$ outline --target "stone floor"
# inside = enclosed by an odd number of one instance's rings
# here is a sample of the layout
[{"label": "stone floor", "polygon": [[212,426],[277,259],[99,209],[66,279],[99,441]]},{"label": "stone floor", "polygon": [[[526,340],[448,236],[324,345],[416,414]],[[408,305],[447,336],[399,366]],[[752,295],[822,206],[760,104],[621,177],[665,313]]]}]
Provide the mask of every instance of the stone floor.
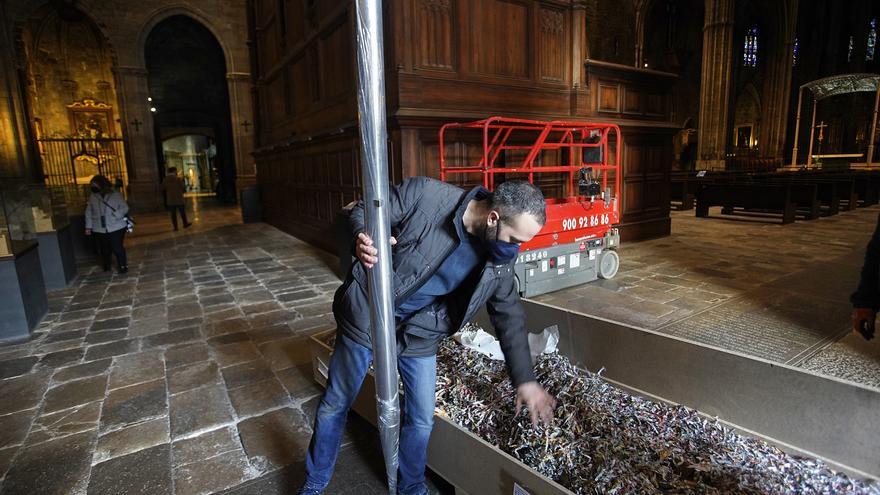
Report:
[{"label": "stone floor", "polygon": [[721,216],[715,210],[712,218],[696,218],[692,212],[673,212],[672,236],[649,241],[621,245],[621,269],[613,280],[605,280],[536,297],[538,301],[711,345],[801,367],[880,388],[880,344],[849,333],[851,308],[847,298],[857,285],[865,247],[876,224],[880,207],[873,207],[783,226],[775,220]]},{"label": "stone floor", "polygon": [[[86,263],[72,287],[50,294],[50,312],[29,342],[0,347],[0,494],[209,494],[290,494],[303,478],[303,459],[320,390],[312,381],[306,336],[332,325],[330,302],[338,282],[327,254],[263,224],[241,225],[238,210],[205,206],[194,203],[195,226],[174,234],[165,215],[140,215],[136,234],[127,239],[131,272],[124,276],[104,274]],[[855,284],[863,250],[880,209],[875,208],[784,226],[747,220],[695,219],[692,213],[674,213],[671,237],[621,247],[622,270],[616,279],[574,288],[536,298],[551,304],[877,386],[880,379],[880,346],[847,333],[850,308],[846,299]],[[328,493],[384,493],[383,473],[374,430],[362,420],[351,417],[337,473]],[[432,476],[432,492],[450,494],[450,486]]]},{"label": "stone floor", "polygon": [[[195,202],[193,228],[173,234],[166,215],[139,215],[136,233],[127,240],[130,272],[123,276],[106,274],[87,264],[80,267],[80,277],[70,288],[50,294],[50,311],[29,342],[0,347],[0,494],[148,494],[291,493],[303,479],[303,459],[320,390],[313,382],[306,339],[309,334],[332,325],[330,304],[339,280],[330,269],[326,254],[263,224],[242,225],[236,208],[209,208]],[[353,416],[340,458],[342,466],[327,493],[383,493],[382,458],[369,425]]]}]

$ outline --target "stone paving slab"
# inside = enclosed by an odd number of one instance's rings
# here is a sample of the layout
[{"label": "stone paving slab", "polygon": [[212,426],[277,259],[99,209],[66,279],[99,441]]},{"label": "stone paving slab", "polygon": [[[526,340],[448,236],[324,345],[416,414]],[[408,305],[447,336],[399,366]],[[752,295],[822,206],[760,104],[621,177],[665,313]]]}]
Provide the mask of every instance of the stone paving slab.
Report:
[{"label": "stone paving slab", "polygon": [[109,460],[96,465],[92,469],[87,491],[88,495],[117,495],[123,493],[129,495],[170,495],[174,493],[173,486],[171,480],[170,444],[166,443]]},{"label": "stone paving slab", "polygon": [[17,454],[0,488],[0,495],[44,494],[55,495],[64,495],[80,492],[85,488],[90,472],[90,464],[96,433],[96,429],[91,431],[37,444],[33,446],[22,448]]}]

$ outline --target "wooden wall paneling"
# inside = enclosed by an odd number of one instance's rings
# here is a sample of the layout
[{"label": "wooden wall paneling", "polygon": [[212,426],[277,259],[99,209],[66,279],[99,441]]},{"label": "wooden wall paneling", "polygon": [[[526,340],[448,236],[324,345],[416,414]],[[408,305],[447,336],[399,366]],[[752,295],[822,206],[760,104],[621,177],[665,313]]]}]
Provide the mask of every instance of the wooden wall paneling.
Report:
[{"label": "wooden wall paneling", "polygon": [[301,42],[305,39],[305,29],[306,31],[304,0],[277,0],[285,3],[287,42],[287,46],[293,46]]},{"label": "wooden wall paneling", "polygon": [[406,116],[432,116],[463,120],[474,120],[493,115],[516,116],[522,117],[533,116],[550,119],[569,115],[570,105],[570,90],[563,88],[551,88],[518,83],[507,85],[491,81],[485,78],[480,79],[424,78],[410,74],[400,74],[399,79],[400,90],[398,114]]},{"label": "wooden wall paneling", "polygon": [[315,4],[317,9],[317,14],[319,18],[326,18],[331,15],[338,8],[342,5],[354,3],[351,0],[305,0],[307,4],[310,3]]},{"label": "wooden wall paneling", "polygon": [[598,85],[598,90],[597,94],[598,102],[597,106],[599,112],[620,113],[620,98],[621,88],[619,84],[610,84],[600,82]]},{"label": "wooden wall paneling", "polygon": [[643,211],[642,190],[642,184],[634,180],[624,182],[623,195],[623,204],[624,206],[621,211],[624,219],[639,214]]},{"label": "wooden wall paneling", "polygon": [[277,72],[269,79],[265,81],[265,91],[267,103],[266,110],[268,111],[269,125],[272,129],[276,128],[287,121],[289,114],[286,112],[289,106],[286,102],[288,97],[287,90],[287,81],[284,70],[281,72]]},{"label": "wooden wall paneling", "polygon": [[307,52],[298,58],[291,61],[288,66],[289,74],[289,79],[288,92],[292,101],[292,112],[294,116],[299,116],[307,112],[310,108],[314,100],[313,93],[317,89],[313,89],[314,82],[311,77],[311,72],[314,66],[310,62],[309,52]]},{"label": "wooden wall paneling", "polygon": [[539,66],[538,74],[541,82],[561,83],[565,82],[568,69],[568,39],[570,31],[565,13],[560,9],[539,7],[540,28],[537,46]]},{"label": "wooden wall paneling", "polygon": [[653,117],[667,115],[667,107],[670,103],[671,95],[665,95],[652,91],[650,91],[645,93],[645,115]]},{"label": "wooden wall paneling", "polygon": [[622,112],[630,114],[640,115],[643,113],[642,108],[642,93],[629,87],[623,87],[623,105]]},{"label": "wooden wall paneling", "polygon": [[475,74],[526,79],[530,78],[529,69],[531,64],[530,49],[532,44],[530,22],[530,2],[523,0],[471,0],[471,9],[469,18],[471,69]]},{"label": "wooden wall paneling", "polygon": [[319,46],[321,79],[319,85],[325,91],[323,96],[330,100],[339,98],[355,91],[357,74],[355,69],[352,65],[353,53],[354,35],[349,28],[346,16],[328,32],[320,38]]},{"label": "wooden wall paneling", "polygon": [[254,0],[254,15],[255,23],[259,26],[265,24],[269,19],[273,13],[273,11],[275,0]]},{"label": "wooden wall paneling", "polygon": [[426,175],[425,171],[422,165],[420,154],[420,149],[419,130],[416,128],[406,127],[402,127],[400,131],[400,157],[402,178],[421,175]]},{"label": "wooden wall paneling", "polygon": [[454,20],[456,19],[456,2],[452,0],[412,0],[414,24],[413,38],[413,49],[415,57],[414,66],[419,69],[447,71],[455,71],[456,63],[456,33]]}]

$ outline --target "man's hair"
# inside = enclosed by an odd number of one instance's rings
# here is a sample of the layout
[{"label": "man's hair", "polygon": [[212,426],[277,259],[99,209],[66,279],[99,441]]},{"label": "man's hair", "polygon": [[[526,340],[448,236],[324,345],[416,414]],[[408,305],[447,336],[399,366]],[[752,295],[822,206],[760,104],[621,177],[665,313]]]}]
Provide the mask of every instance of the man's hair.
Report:
[{"label": "man's hair", "polygon": [[505,181],[496,187],[491,199],[491,208],[499,211],[502,220],[509,219],[525,213],[533,215],[540,225],[544,225],[546,221],[545,203],[543,194],[539,188],[528,182],[519,180]]},{"label": "man's hair", "polygon": [[169,167],[168,170],[168,172],[172,174],[176,173],[177,169],[176,167]]}]

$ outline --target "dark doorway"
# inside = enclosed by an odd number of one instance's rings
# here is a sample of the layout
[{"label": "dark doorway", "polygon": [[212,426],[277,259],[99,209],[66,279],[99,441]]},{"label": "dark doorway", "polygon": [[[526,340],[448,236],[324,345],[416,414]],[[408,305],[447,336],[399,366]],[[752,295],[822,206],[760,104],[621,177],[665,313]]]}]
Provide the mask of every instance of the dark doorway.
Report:
[{"label": "dark doorway", "polygon": [[208,128],[213,130],[215,150],[211,166],[216,170],[207,171],[217,177],[213,187],[218,199],[230,203],[235,202],[235,169],[225,57],[222,48],[213,35],[205,26],[186,16],[173,16],[160,22],[149,34],[145,47],[146,66],[149,73],[150,103],[154,118],[159,168],[159,175],[163,178],[169,164],[165,164],[165,154],[162,148],[163,136],[185,134],[187,130],[195,128]]}]

